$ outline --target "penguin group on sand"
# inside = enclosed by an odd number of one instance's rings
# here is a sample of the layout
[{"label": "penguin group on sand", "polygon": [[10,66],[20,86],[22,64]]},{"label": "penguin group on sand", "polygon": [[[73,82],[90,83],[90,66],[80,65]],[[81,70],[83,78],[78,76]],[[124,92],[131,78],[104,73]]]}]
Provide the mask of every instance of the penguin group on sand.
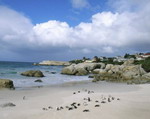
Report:
[{"label": "penguin group on sand", "polygon": [[[100,103],[103,104],[108,103],[106,102],[110,103],[115,100],[115,99],[119,101],[120,99],[121,98],[116,98],[110,95],[108,96],[101,95],[99,99],[93,100],[90,96],[86,97],[85,96],[81,102],[72,102],[72,103],[68,105],[63,107],[64,106],[60,106],[56,107],[56,110],[56,111],[60,111],[65,109],[69,111],[78,109],[79,108],[82,106],[82,108],[84,107],[86,108],[82,110],[82,112],[90,112],[90,109],[87,108],[89,104],[90,105],[93,104],[95,108],[99,108],[101,107]],[[50,106],[46,108],[42,108],[44,111],[53,110],[55,109],[55,108],[54,108],[51,106]],[[94,91],[92,91],[85,89],[83,92],[87,92],[85,93],[90,94],[94,93]],[[82,93],[82,91],[76,91],[78,92],[73,92],[73,95],[77,94]]]}]

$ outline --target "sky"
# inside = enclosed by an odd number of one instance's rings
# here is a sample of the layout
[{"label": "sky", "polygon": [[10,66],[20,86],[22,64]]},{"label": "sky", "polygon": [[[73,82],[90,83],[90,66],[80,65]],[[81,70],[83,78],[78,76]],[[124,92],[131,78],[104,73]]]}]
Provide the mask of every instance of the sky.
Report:
[{"label": "sky", "polygon": [[38,62],[44,60],[59,60],[66,61],[74,59],[80,59],[83,57],[105,56],[109,57],[114,56],[123,55],[126,53],[130,53],[149,52],[150,50],[150,0],[0,0],[0,61],[29,61]]}]

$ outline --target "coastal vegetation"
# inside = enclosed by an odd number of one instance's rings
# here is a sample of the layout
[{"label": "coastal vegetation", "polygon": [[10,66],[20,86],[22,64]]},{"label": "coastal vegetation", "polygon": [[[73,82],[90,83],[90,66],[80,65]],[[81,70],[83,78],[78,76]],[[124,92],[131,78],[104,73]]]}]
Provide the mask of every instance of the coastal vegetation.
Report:
[{"label": "coastal vegetation", "polygon": [[[122,82],[126,82],[129,84],[135,83],[136,84],[146,83],[150,83],[150,54],[148,53],[145,54],[141,53],[139,54],[132,55],[128,54],[125,54],[124,57],[119,56],[117,57],[113,57],[109,58],[105,57],[98,57],[96,56],[92,59],[84,60],[86,59],[76,60],[74,61],[75,63],[69,66],[62,69],[62,74],[73,75],[83,75],[94,74],[93,78],[94,76],[93,82],[99,81],[103,81],[103,80],[107,81]],[[73,61],[71,62],[73,63]],[[76,62],[77,61],[79,62]]]},{"label": "coastal vegetation", "polygon": [[76,64],[77,64],[85,62],[81,59],[78,59],[69,61],[72,65],[73,63]]},{"label": "coastal vegetation", "polygon": [[134,64],[137,65],[137,64],[141,64],[143,69],[147,72],[150,72],[150,57],[149,57],[144,60],[140,60],[142,61],[135,60]]},{"label": "coastal vegetation", "polygon": [[87,63],[91,62],[96,63],[103,63],[107,65],[108,64],[118,65],[122,65],[124,62],[125,61],[131,59],[135,60],[134,61],[135,66],[136,65],[139,64],[137,65],[141,64],[145,71],[150,72],[150,54],[148,53],[144,53],[146,54],[142,53],[132,54],[127,53],[122,57],[123,56],[109,57],[104,57],[104,56],[102,57],[94,56],[93,59],[88,58],[84,57],[82,58],[84,59],[79,59],[68,61],[72,64],[77,64],[86,62]]},{"label": "coastal vegetation", "polygon": [[114,58],[109,58],[106,60],[101,61],[102,63],[107,64],[122,65],[124,63],[122,62],[114,61]]},{"label": "coastal vegetation", "polygon": [[127,53],[124,55],[124,58],[129,59],[131,58],[136,59],[136,56],[135,55],[131,55]]}]

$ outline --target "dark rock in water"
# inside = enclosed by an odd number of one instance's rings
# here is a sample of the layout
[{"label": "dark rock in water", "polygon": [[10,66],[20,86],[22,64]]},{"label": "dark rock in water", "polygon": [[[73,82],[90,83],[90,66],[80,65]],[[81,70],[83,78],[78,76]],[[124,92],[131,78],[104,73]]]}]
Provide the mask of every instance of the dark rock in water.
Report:
[{"label": "dark rock in water", "polygon": [[43,73],[39,70],[28,70],[30,71],[22,72],[21,75],[31,77],[44,77]]},{"label": "dark rock in water", "polygon": [[56,74],[56,72],[49,72],[52,74]]},{"label": "dark rock in water", "polygon": [[40,79],[36,80],[33,82],[44,82]]},{"label": "dark rock in water", "polygon": [[93,77],[95,76],[92,75],[88,76],[88,78],[95,78]]},{"label": "dark rock in water", "polygon": [[0,88],[10,88],[14,89],[14,85],[12,80],[6,79],[0,79]]},{"label": "dark rock in water", "polygon": [[82,111],[84,112],[91,112],[87,109],[86,109],[84,110]]},{"label": "dark rock in water", "polygon": [[97,100],[94,102],[98,103],[100,101]]},{"label": "dark rock in water", "polygon": [[2,108],[7,107],[13,107],[17,105],[14,104],[9,102],[9,103],[2,104],[1,107],[4,107]]}]

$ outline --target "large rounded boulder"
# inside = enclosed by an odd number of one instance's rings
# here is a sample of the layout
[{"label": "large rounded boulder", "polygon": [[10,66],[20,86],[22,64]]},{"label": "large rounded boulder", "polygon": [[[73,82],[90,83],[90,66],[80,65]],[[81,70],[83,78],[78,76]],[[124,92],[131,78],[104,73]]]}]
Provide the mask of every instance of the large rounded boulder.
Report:
[{"label": "large rounded boulder", "polygon": [[61,74],[74,75],[77,73],[75,66],[77,65],[72,64],[72,65],[65,67],[62,69]]},{"label": "large rounded boulder", "polygon": [[126,64],[121,65],[117,65],[107,64],[105,69],[98,70],[94,70],[95,74],[96,74],[93,81],[94,82],[101,80],[110,81],[121,82],[134,83],[138,84],[141,83],[150,82],[150,74],[145,72],[143,68],[142,69],[141,65],[135,65],[131,63],[133,62],[126,62]]},{"label": "large rounded boulder", "polygon": [[14,88],[14,85],[12,80],[6,79],[0,79],[0,88]]},{"label": "large rounded boulder", "polygon": [[28,70],[30,71],[22,72],[21,75],[31,77],[44,77],[44,74],[39,70]]},{"label": "large rounded boulder", "polygon": [[86,75],[93,71],[94,69],[98,69],[106,67],[105,66],[105,64],[101,63],[80,63],[78,64],[73,64],[69,66],[63,68],[61,72],[62,74],[73,75],[80,75],[78,76]]}]

